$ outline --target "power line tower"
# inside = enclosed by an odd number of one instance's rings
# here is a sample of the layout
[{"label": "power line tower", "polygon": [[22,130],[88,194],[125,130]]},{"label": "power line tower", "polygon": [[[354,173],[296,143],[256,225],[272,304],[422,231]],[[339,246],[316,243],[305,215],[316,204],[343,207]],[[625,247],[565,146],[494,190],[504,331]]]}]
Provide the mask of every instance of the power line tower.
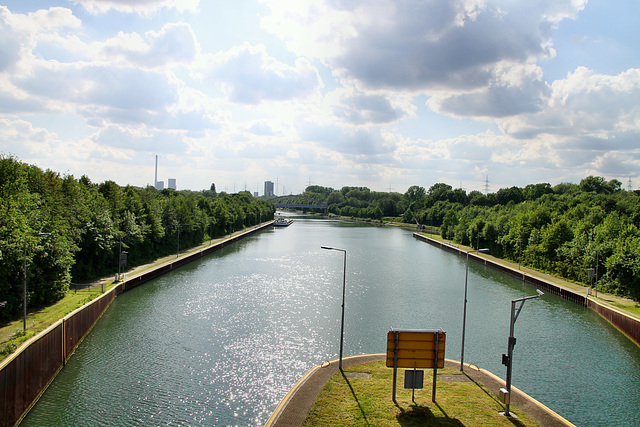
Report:
[{"label": "power line tower", "polygon": [[485,196],[487,196],[489,191],[489,185],[488,174],[487,174],[484,186]]},{"label": "power line tower", "polygon": [[628,187],[627,185],[628,191],[632,191],[632,184],[631,177],[629,177],[628,180]]}]

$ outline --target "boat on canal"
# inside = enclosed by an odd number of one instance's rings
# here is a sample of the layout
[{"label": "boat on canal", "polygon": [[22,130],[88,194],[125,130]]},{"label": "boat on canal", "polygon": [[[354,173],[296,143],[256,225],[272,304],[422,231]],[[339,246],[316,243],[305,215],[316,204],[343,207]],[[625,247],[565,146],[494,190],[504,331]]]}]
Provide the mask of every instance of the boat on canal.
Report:
[{"label": "boat on canal", "polygon": [[292,222],[293,224],[293,219],[289,219],[281,217],[280,217],[276,219],[273,224],[276,227],[284,227],[289,226]]}]

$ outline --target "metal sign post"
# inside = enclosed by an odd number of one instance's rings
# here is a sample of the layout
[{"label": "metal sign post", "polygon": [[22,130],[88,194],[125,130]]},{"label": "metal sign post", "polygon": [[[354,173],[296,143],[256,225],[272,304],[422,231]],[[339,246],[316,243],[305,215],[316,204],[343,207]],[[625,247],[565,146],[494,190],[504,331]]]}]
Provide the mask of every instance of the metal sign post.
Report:
[{"label": "metal sign post", "polygon": [[432,391],[432,402],[434,402],[435,404],[436,398],[436,389],[437,375],[438,365],[439,341],[440,333],[436,331],[435,336],[435,340],[434,363],[434,371]]},{"label": "metal sign post", "polygon": [[432,393],[432,401],[435,402],[436,394],[437,368],[444,368],[445,338],[445,333],[442,329],[438,330],[410,330],[392,329],[388,332],[387,339],[387,354],[386,367],[394,367],[393,382],[393,391],[392,398],[395,404],[396,402],[397,367],[414,369],[414,375],[411,388],[415,388],[416,378],[417,373],[416,368],[434,368],[434,375]]}]

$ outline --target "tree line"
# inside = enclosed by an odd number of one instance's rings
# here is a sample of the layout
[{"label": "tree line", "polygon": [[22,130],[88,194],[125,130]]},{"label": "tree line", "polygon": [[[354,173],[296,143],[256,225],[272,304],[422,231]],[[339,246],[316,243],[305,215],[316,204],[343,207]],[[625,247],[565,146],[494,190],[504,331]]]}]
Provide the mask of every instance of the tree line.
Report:
[{"label": "tree line", "polygon": [[403,194],[372,191],[365,187],[344,187],[340,190],[318,186],[307,187],[304,195],[329,204],[329,212],[337,215],[383,221],[390,219],[384,217],[400,217],[402,222],[424,226],[438,227],[442,237],[457,243],[474,247],[488,248],[492,255],[589,286],[597,283],[599,289],[640,301],[640,191],[625,191],[620,181],[591,176],[583,179],[579,184],[563,183],[553,186],[548,183],[530,184],[523,188],[517,187],[503,188],[494,193],[469,192],[438,182],[427,189],[413,185]]},{"label": "tree line", "polygon": [[[127,262],[130,267],[172,254],[212,239],[274,218],[274,204],[253,197],[247,191],[236,194],[217,193],[213,183],[209,190],[193,191],[120,186],[111,181],[95,184],[86,176],[77,178],[26,164],[11,156],[1,156],[0,161],[0,301],[0,320],[6,320],[21,312],[25,259],[28,275],[28,307],[44,306],[62,298],[73,282],[83,283],[118,272],[120,250],[128,252]],[[468,246],[489,248],[492,255],[587,285],[598,283],[599,289],[640,300],[640,192],[623,190],[620,181],[589,176],[578,184],[562,183],[555,186],[545,183],[499,189],[496,193],[467,192],[439,182],[428,188],[413,185],[405,193],[372,191],[365,187],[343,187],[339,190],[320,186],[308,186],[303,194],[329,206],[329,212],[342,216],[381,221],[391,220],[438,229],[443,238]]]},{"label": "tree line", "polygon": [[121,250],[127,252],[127,265],[131,267],[196,246],[210,239],[228,234],[273,218],[275,209],[271,203],[255,198],[247,191],[236,194],[216,193],[213,183],[210,189],[198,192],[167,189],[159,191],[152,187],[119,186],[113,180],[95,184],[86,176],[76,178],[26,164],[11,156],[1,156],[0,162],[0,303],[6,302],[0,310],[0,320],[6,320],[20,313],[22,308],[25,259],[27,270],[27,307],[37,307],[52,303],[62,298],[73,282],[83,283],[101,277],[115,275],[119,268],[119,255]]}]

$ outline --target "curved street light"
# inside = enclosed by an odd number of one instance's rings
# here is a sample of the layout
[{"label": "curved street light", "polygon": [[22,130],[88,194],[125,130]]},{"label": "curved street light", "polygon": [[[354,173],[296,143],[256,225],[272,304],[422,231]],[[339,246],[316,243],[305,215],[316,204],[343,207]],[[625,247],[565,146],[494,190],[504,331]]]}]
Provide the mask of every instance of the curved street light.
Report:
[{"label": "curved street light", "polygon": [[[514,325],[522,309],[525,302],[530,299],[535,299],[545,294],[537,288],[537,295],[530,296],[512,300],[511,303],[510,330],[510,334],[508,340],[508,355],[502,355],[502,363],[507,366],[506,383],[505,409],[504,414],[506,416],[510,416],[510,404],[511,388],[512,366],[513,349],[516,343],[516,340],[514,336]],[[516,311],[516,303],[520,302],[519,306]]]},{"label": "curved street light", "polygon": [[346,265],[347,251],[343,249],[333,248],[334,247],[321,246],[322,249],[339,251],[343,252],[344,256],[343,275],[342,303],[341,331],[340,341],[339,362],[339,368],[342,372],[343,341],[344,331],[344,324],[345,302],[346,276]]},{"label": "curved street light", "polygon": [[465,276],[464,297],[463,312],[462,335],[461,351],[460,364],[460,371],[463,371],[464,365],[463,366],[465,334],[466,320],[467,296],[468,281],[468,277],[469,253],[488,252],[489,250],[490,249],[486,248],[467,251],[466,262]]}]

